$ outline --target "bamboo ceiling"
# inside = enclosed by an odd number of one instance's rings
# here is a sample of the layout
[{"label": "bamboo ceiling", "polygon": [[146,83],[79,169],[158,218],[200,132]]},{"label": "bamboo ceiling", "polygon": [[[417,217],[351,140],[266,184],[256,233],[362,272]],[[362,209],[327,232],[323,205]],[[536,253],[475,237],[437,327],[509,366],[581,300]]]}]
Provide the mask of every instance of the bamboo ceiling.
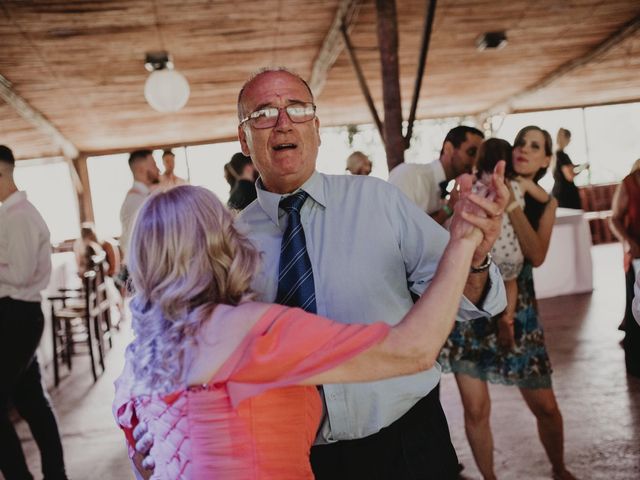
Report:
[{"label": "bamboo ceiling", "polygon": [[[140,147],[199,143],[235,137],[236,130],[235,101],[239,87],[251,72],[264,65],[285,65],[308,78],[342,0],[262,0],[256,1],[198,0],[0,1],[0,74],[12,84],[10,88],[82,153],[122,151]],[[502,109],[506,100],[515,111],[534,110],[640,100],[640,30],[610,45],[598,55],[538,89],[534,86],[564,65],[588,55],[640,15],[640,3],[636,0],[543,0],[539,1],[439,0],[417,118],[475,115],[493,108]],[[343,50],[326,73],[326,83],[316,101],[322,126],[372,122],[347,53]],[[178,113],[164,114],[153,111],[144,100],[143,89],[148,73],[144,68],[145,51],[170,51],[177,69],[188,78],[192,94],[186,107]],[[402,100],[406,119],[410,105],[426,8],[425,0],[397,0]],[[383,115],[375,4],[373,0],[358,1],[350,35],[379,112]],[[20,159],[60,155],[60,146],[51,137],[22,118],[13,106],[0,99],[0,144],[9,144]],[[477,52],[474,41],[482,32],[506,30],[509,44],[502,50]],[[517,95],[528,89],[533,90],[527,95]]]}]

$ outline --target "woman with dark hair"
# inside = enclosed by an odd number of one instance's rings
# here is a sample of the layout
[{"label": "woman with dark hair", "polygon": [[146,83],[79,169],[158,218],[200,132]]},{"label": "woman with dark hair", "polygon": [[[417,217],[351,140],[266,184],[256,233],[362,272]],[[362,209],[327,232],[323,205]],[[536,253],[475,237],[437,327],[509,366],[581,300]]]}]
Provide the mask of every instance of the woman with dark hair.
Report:
[{"label": "woman with dark hair", "polygon": [[224,172],[225,178],[230,186],[230,196],[227,203],[228,208],[235,210],[242,210],[257,198],[257,194],[255,185],[256,175],[256,171],[254,166],[250,157],[245,156],[241,151],[232,156],[231,160],[224,166]]},{"label": "woman with dark hair", "polygon": [[507,308],[499,317],[499,333],[498,342],[500,346],[512,347],[514,341],[513,334],[514,318],[518,295],[517,278],[524,265],[524,256],[508,214],[519,205],[520,209],[525,207],[525,193],[542,203],[549,201],[549,194],[541,187],[534,182],[517,177],[513,168],[511,145],[505,140],[497,138],[491,138],[484,141],[480,147],[475,164],[476,188],[488,188],[492,173],[497,163],[502,160],[506,161],[509,166],[505,171],[505,180],[512,193],[513,198],[510,207],[504,212],[500,235],[491,249],[492,258],[498,267],[505,285],[507,296]]},{"label": "woman with dark hair", "polygon": [[557,200],[559,206],[564,208],[581,209],[582,207],[578,189],[574,182],[574,178],[582,171],[589,168],[589,164],[574,165],[569,157],[564,151],[571,140],[571,132],[561,127],[558,132],[556,141],[557,147],[555,165],[553,169],[554,185],[552,190],[552,194]]},{"label": "woman with dark hair", "polygon": [[[524,256],[524,264],[517,278],[518,293],[515,316],[512,326],[500,321],[500,316],[488,320],[482,319],[457,324],[441,353],[439,360],[444,371],[454,372],[464,406],[465,430],[478,468],[485,479],[494,479],[493,440],[490,425],[490,400],[487,382],[517,386],[529,408],[536,417],[540,439],[552,465],[554,480],[570,480],[576,478],[565,468],[563,446],[563,421],[551,384],[551,367],[544,341],[544,335],[538,316],[532,274],[532,267],[541,265],[547,253],[558,202],[548,194],[545,202],[538,201],[529,193],[546,172],[552,157],[552,141],[549,133],[535,126],[528,126],[518,132],[514,144],[512,166],[525,197],[524,208],[513,195],[506,209]],[[509,342],[501,341],[506,337],[511,337]]]}]

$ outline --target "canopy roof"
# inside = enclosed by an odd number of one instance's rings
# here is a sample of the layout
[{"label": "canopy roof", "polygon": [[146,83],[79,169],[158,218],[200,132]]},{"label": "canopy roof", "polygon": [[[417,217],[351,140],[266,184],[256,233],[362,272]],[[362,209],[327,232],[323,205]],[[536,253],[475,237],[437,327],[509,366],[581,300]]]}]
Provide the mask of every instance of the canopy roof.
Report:
[{"label": "canopy roof", "polygon": [[[9,145],[20,159],[61,155],[63,145],[69,157],[75,151],[91,154],[137,148],[203,143],[235,138],[237,121],[234,107],[239,88],[253,71],[267,65],[285,65],[310,80],[315,67],[314,86],[317,92],[318,115],[323,126],[372,122],[352,66],[335,27],[339,12],[348,12],[350,36],[375,101],[382,116],[382,90],[374,1],[312,0],[207,1],[203,0],[13,1],[0,3],[0,73],[9,83],[0,83],[0,143]],[[439,0],[437,8],[417,118],[433,118],[506,110],[524,111],[640,100],[640,3],[634,0],[525,1]],[[176,114],[156,113],[144,100],[143,89],[148,73],[143,67],[146,51],[168,50],[177,69],[187,77],[192,91],[188,104]],[[413,90],[426,8],[426,1],[397,0],[402,100],[406,119]],[[504,29],[509,41],[505,49],[477,51],[475,42],[480,33]]]}]

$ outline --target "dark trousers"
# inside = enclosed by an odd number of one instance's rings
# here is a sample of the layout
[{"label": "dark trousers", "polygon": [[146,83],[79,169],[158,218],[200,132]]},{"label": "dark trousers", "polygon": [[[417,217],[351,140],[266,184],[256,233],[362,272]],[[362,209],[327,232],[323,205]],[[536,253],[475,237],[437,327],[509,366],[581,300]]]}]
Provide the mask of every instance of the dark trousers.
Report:
[{"label": "dark trousers", "polygon": [[634,294],[635,275],[633,266],[630,266],[626,274],[626,301],[624,322],[625,326],[625,336],[623,343],[625,354],[626,373],[640,378],[640,327],[633,316],[632,305]]},{"label": "dark trousers", "polygon": [[43,388],[39,365],[35,353],[43,332],[44,322],[40,304],[35,302],[24,302],[5,297],[0,299],[0,468],[6,480],[33,479],[28,469],[18,436],[9,418],[9,405],[10,401],[27,423],[40,450],[43,475],[46,480],[66,479],[62,448],[56,420],[47,395]]},{"label": "dark trousers", "polygon": [[403,416],[391,425],[372,435],[362,439],[343,441],[327,445],[316,446],[311,449],[311,461],[314,473],[318,480],[359,479],[378,480],[445,480],[458,478],[458,460],[451,441],[447,422],[435,389],[422,399]]}]

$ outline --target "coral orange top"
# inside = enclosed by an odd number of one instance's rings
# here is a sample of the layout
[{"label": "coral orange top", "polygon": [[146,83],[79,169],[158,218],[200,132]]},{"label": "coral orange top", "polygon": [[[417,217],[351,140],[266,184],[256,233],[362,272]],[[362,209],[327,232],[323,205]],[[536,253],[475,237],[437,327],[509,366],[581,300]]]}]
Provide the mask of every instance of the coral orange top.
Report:
[{"label": "coral orange top", "polygon": [[308,455],[322,417],[322,403],[316,387],[295,385],[302,380],[336,366],[382,340],[388,334],[389,326],[383,323],[368,325],[345,325],[293,308],[274,305],[248,330],[233,353],[207,384],[178,391],[164,397],[153,393],[131,395],[135,388],[132,375],[127,368],[116,384],[115,415],[129,442],[131,454],[133,442],[132,430],[139,421],[145,421],[154,437],[154,444],[150,453],[156,464],[153,478],[164,479],[313,479]]}]

